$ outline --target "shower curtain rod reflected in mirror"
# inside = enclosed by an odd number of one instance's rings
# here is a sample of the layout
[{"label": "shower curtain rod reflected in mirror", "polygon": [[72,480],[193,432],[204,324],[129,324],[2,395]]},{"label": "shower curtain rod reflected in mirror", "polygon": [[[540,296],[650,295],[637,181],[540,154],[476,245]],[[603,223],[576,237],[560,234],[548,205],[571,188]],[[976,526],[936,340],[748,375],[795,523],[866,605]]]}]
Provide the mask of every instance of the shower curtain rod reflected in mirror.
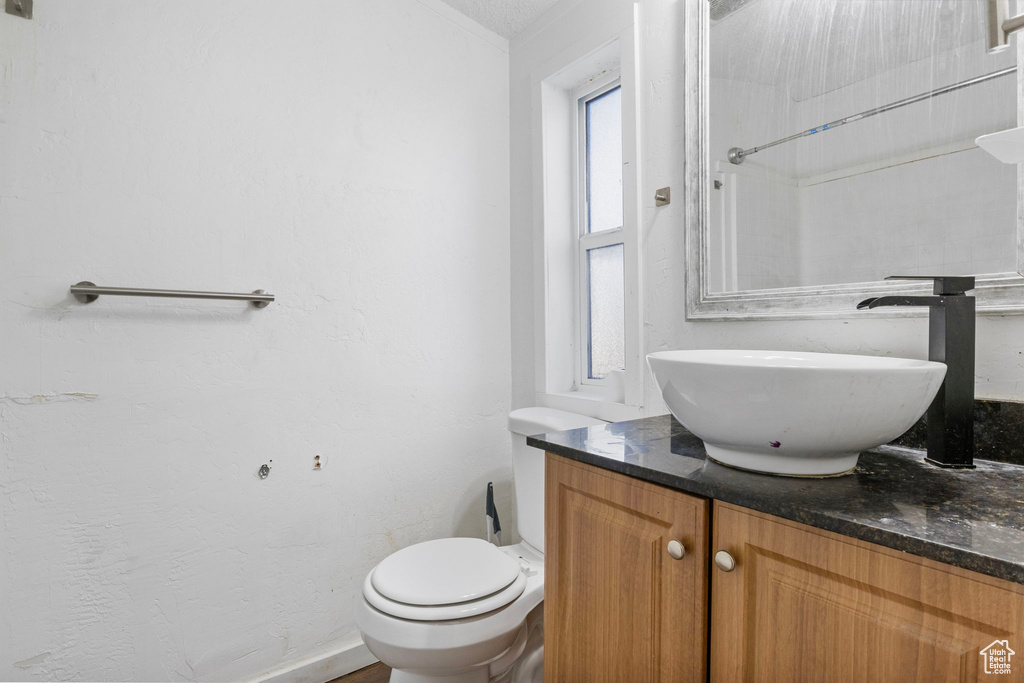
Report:
[{"label": "shower curtain rod reflected in mirror", "polygon": [[729,162],[739,165],[751,154],[791,141],[836,128],[840,126],[903,107],[915,103],[988,81],[1000,77],[1016,73],[1017,67],[1013,66],[913,96],[830,122],[772,142],[747,149],[736,147],[731,148],[728,153]]}]

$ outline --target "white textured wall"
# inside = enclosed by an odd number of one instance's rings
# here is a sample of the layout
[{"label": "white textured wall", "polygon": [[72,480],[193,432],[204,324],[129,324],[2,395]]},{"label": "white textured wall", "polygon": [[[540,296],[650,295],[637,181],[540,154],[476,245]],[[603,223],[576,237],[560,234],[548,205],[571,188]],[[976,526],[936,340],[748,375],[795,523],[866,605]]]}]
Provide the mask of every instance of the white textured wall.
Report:
[{"label": "white textured wall", "polygon": [[[295,5],[249,0],[212,2],[45,0],[31,22],[0,14],[0,680],[239,680],[333,648],[354,636],[353,607],[365,572],[389,552],[413,542],[455,533],[480,535],[484,484],[495,479],[508,511],[511,471],[505,420],[510,401],[507,45],[431,0],[308,1]],[[66,288],[82,278],[109,285],[241,290],[264,287],[279,299],[261,312],[239,303],[107,298],[85,307],[73,301]],[[261,482],[255,470],[272,459],[272,474]],[[327,465],[313,471],[316,453]]]},{"label": "white textured wall", "polygon": [[[844,352],[924,358],[927,354],[927,319],[866,319],[853,312],[848,320],[820,321],[738,322],[685,322],[684,223],[683,183],[684,179],[683,114],[685,92],[683,74],[683,12],[685,0],[639,0],[642,73],[641,83],[642,175],[645,346],[647,351],[680,348],[760,348]],[[510,44],[512,172],[512,256],[513,404],[526,405],[536,400],[533,371],[538,331],[533,313],[543,281],[538,243],[540,227],[532,208],[536,199],[530,143],[532,131],[529,84],[532,72],[552,63],[563,50],[589,34],[609,29],[609,39],[618,28],[614,20],[631,0],[563,0],[535,24],[514,39]],[[1024,317],[979,317],[977,339],[977,396],[1024,401]],[[645,375],[646,413],[667,413],[652,380]],[[655,189],[671,185],[674,202],[666,207],[654,207]]]}]

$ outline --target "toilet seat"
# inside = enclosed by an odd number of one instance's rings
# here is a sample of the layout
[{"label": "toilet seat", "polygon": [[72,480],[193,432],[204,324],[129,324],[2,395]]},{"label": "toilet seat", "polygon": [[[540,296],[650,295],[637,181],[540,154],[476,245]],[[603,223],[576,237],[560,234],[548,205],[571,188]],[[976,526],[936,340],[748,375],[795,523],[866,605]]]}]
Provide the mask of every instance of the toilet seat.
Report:
[{"label": "toilet seat", "polygon": [[404,619],[419,621],[444,621],[462,619],[479,615],[499,609],[515,601],[525,590],[527,579],[521,572],[507,587],[493,594],[477,600],[446,605],[420,606],[390,600],[375,590],[372,582],[373,572],[364,581],[363,594],[368,603],[385,614]]},{"label": "toilet seat", "polygon": [[527,579],[517,561],[491,544],[475,538],[449,538],[420,543],[398,551],[381,562],[365,579],[363,589],[364,598],[376,609],[396,617],[419,621],[442,621],[466,618],[495,610],[510,604],[524,592]]},{"label": "toilet seat", "polygon": [[388,599],[407,604],[425,606],[446,605],[480,599],[508,587],[520,572],[519,564],[492,544],[477,538],[445,538],[419,543],[397,551],[379,563],[373,572],[373,587],[380,594]]}]

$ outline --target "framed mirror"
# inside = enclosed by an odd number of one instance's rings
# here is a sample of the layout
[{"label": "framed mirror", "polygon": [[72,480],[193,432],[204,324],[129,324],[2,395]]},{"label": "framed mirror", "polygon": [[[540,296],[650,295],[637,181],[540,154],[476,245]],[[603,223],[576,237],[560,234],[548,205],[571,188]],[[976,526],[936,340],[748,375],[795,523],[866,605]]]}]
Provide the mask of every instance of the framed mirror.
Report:
[{"label": "framed mirror", "polygon": [[[929,291],[929,285],[881,281],[889,275],[975,275],[979,313],[1024,313],[1024,240],[1021,178],[1017,164],[1004,164],[977,146],[976,137],[1020,126],[1019,38],[1001,52],[988,52],[988,0],[704,0],[687,4],[687,93],[686,118],[687,318],[715,320],[853,317],[857,301],[872,295]],[[925,315],[927,311],[903,310],[888,315]]]}]

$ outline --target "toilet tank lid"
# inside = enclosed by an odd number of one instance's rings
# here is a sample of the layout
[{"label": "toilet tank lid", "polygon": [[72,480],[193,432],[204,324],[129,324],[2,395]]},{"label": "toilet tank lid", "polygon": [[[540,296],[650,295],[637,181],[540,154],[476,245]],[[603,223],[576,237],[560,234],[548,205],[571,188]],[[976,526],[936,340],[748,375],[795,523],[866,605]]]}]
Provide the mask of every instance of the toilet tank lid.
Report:
[{"label": "toilet tank lid", "polygon": [[511,432],[527,436],[607,424],[602,420],[562,410],[540,407],[529,407],[511,411],[508,417],[508,427]]}]

